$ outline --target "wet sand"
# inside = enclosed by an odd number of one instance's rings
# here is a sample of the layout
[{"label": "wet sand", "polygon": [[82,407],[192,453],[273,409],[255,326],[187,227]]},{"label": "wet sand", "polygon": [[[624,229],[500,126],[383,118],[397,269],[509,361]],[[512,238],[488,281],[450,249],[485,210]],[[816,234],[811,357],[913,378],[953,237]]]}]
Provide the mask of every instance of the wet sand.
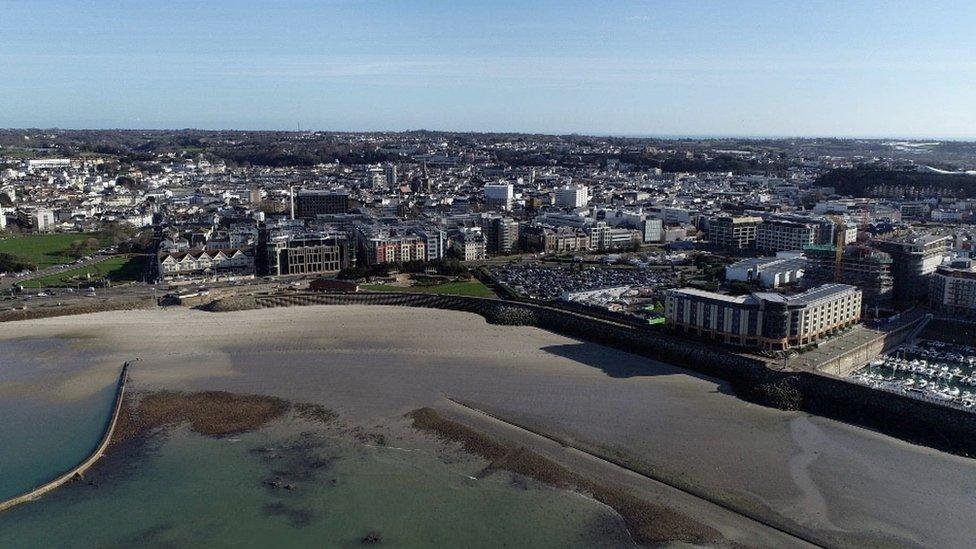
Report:
[{"label": "wet sand", "polygon": [[[249,311],[217,314],[185,310],[127,311],[6,323],[1,337],[72,337],[74,348],[97,356],[87,374],[95,374],[139,356],[130,381],[133,390],[214,391],[267,395],[298,402],[323,403],[346,420],[369,430],[378,425],[399,433],[410,426],[402,415],[422,407],[450,408],[448,397],[464,400],[507,420],[617,458],[660,479],[708,493],[716,499],[830,545],[967,546],[975,536],[976,462],[901,442],[870,431],[800,413],[773,410],[741,402],[723,383],[621,352],[555,335],[535,328],[490,326],[480,316],[456,312],[390,307],[330,306]],[[76,374],[63,389],[66,396],[76,384],[84,389],[85,375]]]}]

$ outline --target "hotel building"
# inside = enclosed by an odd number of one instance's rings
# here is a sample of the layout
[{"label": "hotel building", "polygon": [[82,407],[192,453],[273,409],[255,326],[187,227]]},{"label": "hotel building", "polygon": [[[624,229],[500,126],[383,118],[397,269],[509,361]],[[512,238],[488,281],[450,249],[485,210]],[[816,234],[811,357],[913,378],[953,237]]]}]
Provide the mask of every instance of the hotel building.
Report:
[{"label": "hotel building", "polygon": [[688,288],[669,291],[665,300],[665,313],[667,325],[674,330],[716,340],[728,344],[755,347],[766,350],[782,350],[815,342],[841,329],[854,325],[859,321],[861,312],[861,291],[853,286],[842,284],[828,284],[791,296],[768,292],[759,292],[744,296],[733,296]]}]

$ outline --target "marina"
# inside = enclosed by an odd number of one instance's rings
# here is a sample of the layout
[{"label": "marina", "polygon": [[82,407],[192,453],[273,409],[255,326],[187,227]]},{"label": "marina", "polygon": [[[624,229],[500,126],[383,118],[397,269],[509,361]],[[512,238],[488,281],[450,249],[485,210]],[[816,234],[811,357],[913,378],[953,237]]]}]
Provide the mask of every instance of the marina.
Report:
[{"label": "marina", "polygon": [[922,340],[912,344],[903,344],[887,355],[876,359],[851,375],[852,380],[880,389],[901,393],[971,409],[976,405],[976,348],[927,340]]}]

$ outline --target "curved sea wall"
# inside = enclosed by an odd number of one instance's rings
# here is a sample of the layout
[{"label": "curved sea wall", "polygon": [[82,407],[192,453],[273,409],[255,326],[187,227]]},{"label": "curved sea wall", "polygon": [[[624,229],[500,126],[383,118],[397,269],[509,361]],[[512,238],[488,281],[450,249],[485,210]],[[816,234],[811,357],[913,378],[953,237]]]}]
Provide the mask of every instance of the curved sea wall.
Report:
[{"label": "curved sea wall", "polygon": [[33,500],[50,491],[55,489],[77,477],[81,477],[104,453],[110,442],[120,413],[125,387],[128,377],[129,362],[123,365],[119,378],[112,411],[104,432],[96,448],[84,461],[60,476],[26,493],[0,503],[0,512],[20,504]]},{"label": "curved sea wall", "polygon": [[786,410],[799,410],[866,427],[912,442],[967,456],[976,456],[976,415],[964,410],[856,384],[828,374],[772,370],[761,360],[732,352],[726,348],[695,340],[686,339],[671,333],[552,306],[495,299],[425,294],[387,293],[360,293],[338,294],[297,293],[268,296],[249,296],[228,298],[208,304],[204,309],[216,312],[271,307],[310,305],[376,305],[420,307],[461,311],[479,314],[492,324],[537,327],[563,335],[604,345],[678,366],[727,381],[739,397],[755,403]]}]

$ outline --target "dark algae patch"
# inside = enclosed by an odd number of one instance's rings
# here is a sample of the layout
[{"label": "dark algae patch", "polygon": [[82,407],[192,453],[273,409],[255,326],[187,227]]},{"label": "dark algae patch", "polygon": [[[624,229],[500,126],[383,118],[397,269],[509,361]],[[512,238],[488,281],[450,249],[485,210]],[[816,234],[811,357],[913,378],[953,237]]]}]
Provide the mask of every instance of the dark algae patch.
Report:
[{"label": "dark algae patch", "polygon": [[637,497],[625,489],[607,485],[585,478],[546,458],[524,447],[511,445],[457,422],[443,417],[436,411],[430,408],[421,408],[407,414],[417,429],[434,434],[444,440],[458,443],[467,451],[490,461],[483,474],[503,470],[526,476],[555,487],[573,489],[588,494],[598,501],[614,509],[623,519],[636,542],[646,545],[654,545],[677,541],[703,545],[715,545],[723,540],[723,536],[712,528],[662,505],[656,504]]},{"label": "dark algae patch", "polygon": [[157,391],[142,393],[126,393],[111,443],[117,444],[149,434],[159,429],[188,425],[192,431],[206,436],[219,437],[235,435],[259,429],[293,411],[296,417],[311,422],[326,424],[334,422],[338,416],[335,412],[321,405],[308,403],[292,404],[286,400],[271,396],[211,391],[190,393],[173,391]]},{"label": "dark algae patch", "polygon": [[316,422],[323,424],[329,424],[336,420],[338,416],[335,412],[321,405],[312,403],[296,403],[294,406],[296,416],[307,421]]},{"label": "dark algae patch", "polygon": [[191,393],[168,391],[143,393],[135,398],[125,397],[112,442],[120,442],[143,435],[155,429],[188,424],[191,430],[202,435],[219,437],[239,434],[260,428],[281,417],[290,410],[290,404],[283,399],[260,395],[241,395],[218,391]]}]

